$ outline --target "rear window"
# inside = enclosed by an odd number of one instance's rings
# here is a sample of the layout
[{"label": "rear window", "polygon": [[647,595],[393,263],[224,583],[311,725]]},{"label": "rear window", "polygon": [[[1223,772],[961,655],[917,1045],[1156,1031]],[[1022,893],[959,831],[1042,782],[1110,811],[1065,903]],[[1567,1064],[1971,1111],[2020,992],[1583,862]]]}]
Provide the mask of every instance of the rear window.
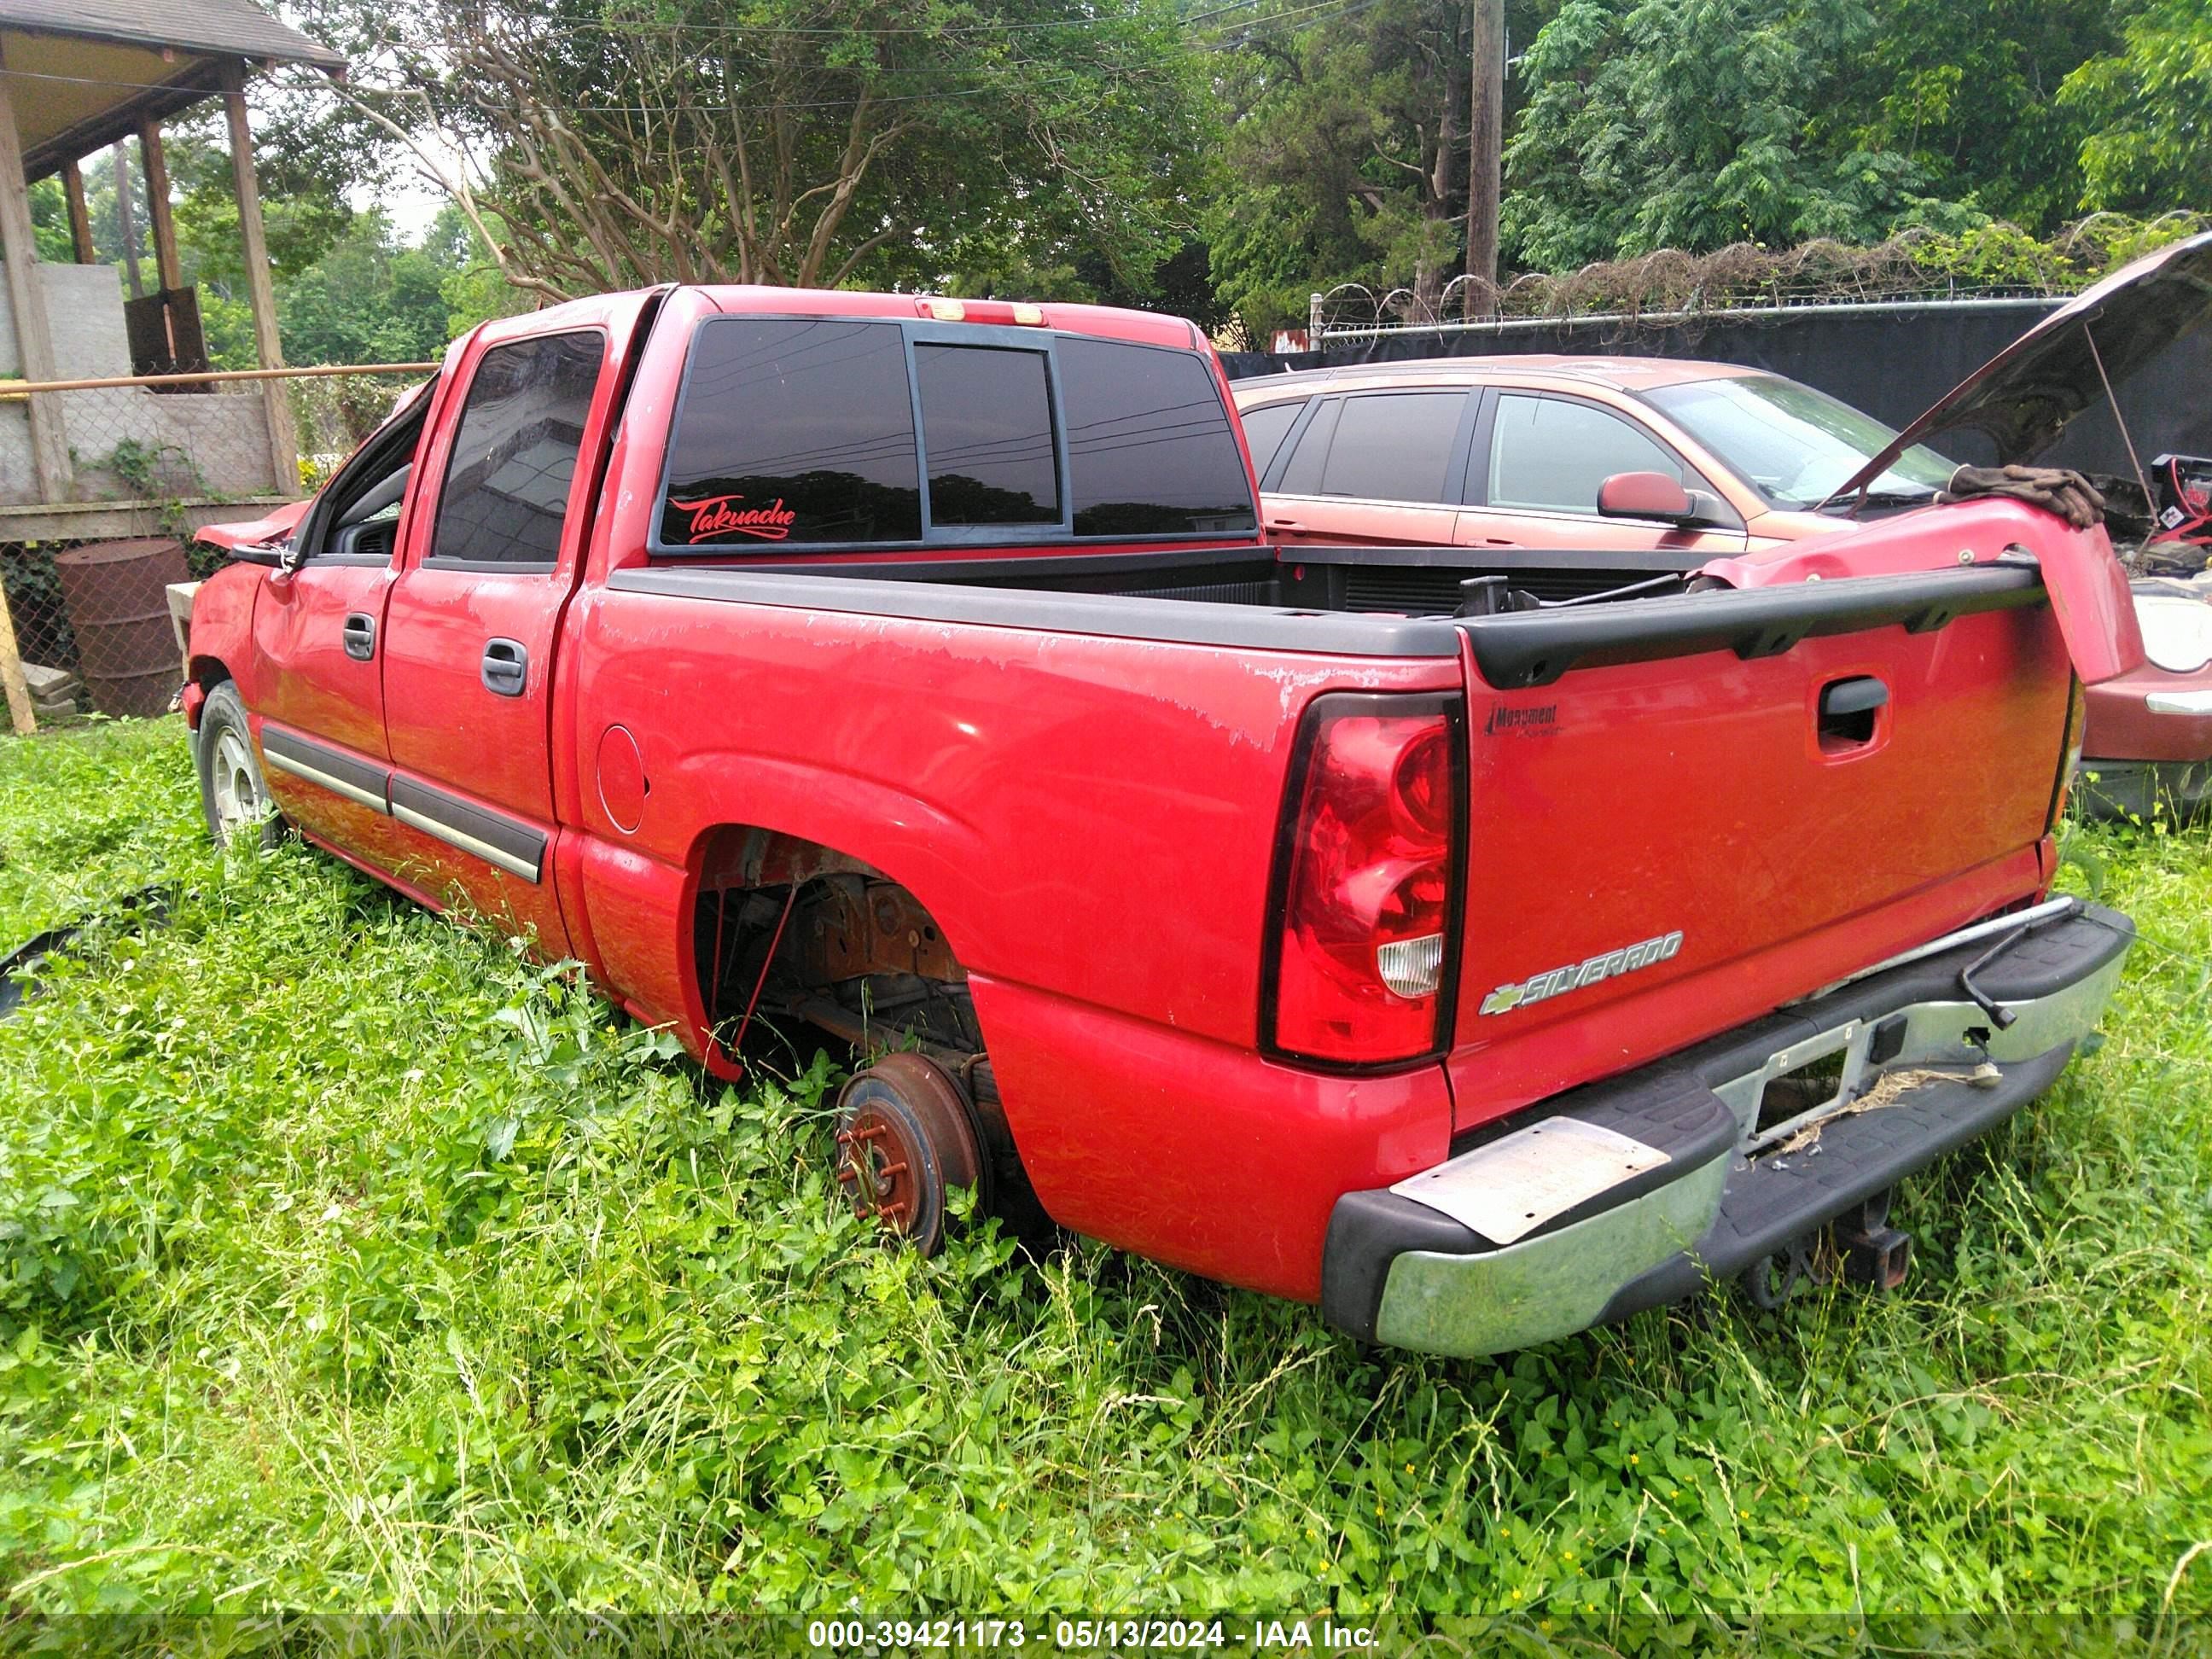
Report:
[{"label": "rear window", "polygon": [[934,525],[969,526],[997,524],[1059,524],[1061,514],[1045,357],[1042,352],[924,343],[915,348],[929,475],[930,514]]},{"label": "rear window", "polygon": [[921,491],[903,337],[895,321],[730,319],[711,319],[697,331],[673,441],[661,519],[661,540],[673,546],[774,543],[847,544],[919,540],[921,532]]},{"label": "rear window", "polygon": [[1074,529],[1077,535],[1129,535],[1249,532],[1258,526],[1243,460],[1208,363],[1193,353],[1079,337],[1063,337],[1056,344],[1067,420]]},{"label": "rear window", "polygon": [[1209,362],[1191,352],[1028,331],[912,330],[896,319],[716,318],[696,332],[671,444],[658,540],[666,549],[929,543],[1037,542],[1064,538],[1250,534],[1258,526],[1242,455]]}]

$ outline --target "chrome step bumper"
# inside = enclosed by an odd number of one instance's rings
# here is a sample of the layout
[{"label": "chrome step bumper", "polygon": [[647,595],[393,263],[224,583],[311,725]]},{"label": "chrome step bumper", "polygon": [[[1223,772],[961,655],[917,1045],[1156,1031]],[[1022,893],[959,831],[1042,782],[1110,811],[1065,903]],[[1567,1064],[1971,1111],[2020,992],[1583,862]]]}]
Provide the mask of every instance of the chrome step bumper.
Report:
[{"label": "chrome step bumper", "polygon": [[[1385,1189],[1346,1194],[1334,1210],[1323,1262],[1323,1313],[1339,1328],[1388,1345],[1456,1355],[1487,1354],[1541,1342],[1692,1294],[1707,1283],[1730,1278],[2001,1122],[2045,1091],[2103,1013],[2135,935],[2128,919],[2103,908],[2064,901],[1948,937],[1766,1018],[1635,1073],[1546,1101],[1485,1133],[1447,1163]],[[1778,1124],[1759,1127],[1767,1088],[1775,1079],[1824,1059],[1840,1067],[1834,1095]]]}]

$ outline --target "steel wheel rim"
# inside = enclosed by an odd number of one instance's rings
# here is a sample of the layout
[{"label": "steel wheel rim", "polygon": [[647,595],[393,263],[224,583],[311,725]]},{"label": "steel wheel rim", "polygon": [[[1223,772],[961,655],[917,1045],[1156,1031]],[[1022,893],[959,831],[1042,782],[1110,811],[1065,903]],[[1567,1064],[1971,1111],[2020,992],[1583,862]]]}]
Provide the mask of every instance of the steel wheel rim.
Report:
[{"label": "steel wheel rim", "polygon": [[217,735],[211,760],[211,777],[219,836],[225,845],[229,844],[237,830],[262,818],[264,808],[246,740],[234,727],[225,726]]}]

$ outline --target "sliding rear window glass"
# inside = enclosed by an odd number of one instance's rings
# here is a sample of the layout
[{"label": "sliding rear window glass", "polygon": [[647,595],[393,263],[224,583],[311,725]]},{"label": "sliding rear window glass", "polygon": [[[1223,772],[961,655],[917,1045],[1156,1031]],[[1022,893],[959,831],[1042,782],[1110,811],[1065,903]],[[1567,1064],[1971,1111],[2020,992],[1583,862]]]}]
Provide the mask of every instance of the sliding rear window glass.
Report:
[{"label": "sliding rear window glass", "polygon": [[1209,367],[1196,353],[1064,336],[1056,347],[1066,414],[1074,532],[1079,536],[1224,533],[1253,531],[1257,524],[1244,465]]},{"label": "sliding rear window glass", "polygon": [[674,431],[658,532],[662,548],[709,550],[930,543],[1037,542],[1076,538],[1251,533],[1258,524],[1243,459],[1209,362],[1194,352],[1026,331],[979,331],[973,343],[937,330],[915,339],[894,319],[726,318],[708,319],[696,334]]},{"label": "sliding rear window glass", "polygon": [[729,319],[708,320],[697,331],[673,443],[660,538],[668,546],[913,542],[921,538],[920,481],[903,337],[892,321]]},{"label": "sliding rear window glass", "polygon": [[935,526],[969,526],[1003,524],[1058,524],[1061,516],[1045,355],[1041,352],[922,343],[914,348],[929,472],[930,517]]}]

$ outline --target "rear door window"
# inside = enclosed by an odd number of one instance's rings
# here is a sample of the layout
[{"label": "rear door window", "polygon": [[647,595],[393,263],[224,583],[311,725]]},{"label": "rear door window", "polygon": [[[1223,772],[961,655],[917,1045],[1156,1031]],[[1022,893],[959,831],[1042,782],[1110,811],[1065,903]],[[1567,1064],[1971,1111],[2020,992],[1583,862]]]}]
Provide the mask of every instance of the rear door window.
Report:
[{"label": "rear door window", "polygon": [[903,334],[893,320],[723,318],[702,323],[694,343],[672,453],[660,526],[663,544],[681,547],[774,543],[843,544],[920,541],[921,535],[921,489]]},{"label": "rear door window", "polygon": [[1319,494],[1420,503],[1444,501],[1467,393],[1446,392],[1375,394],[1351,397],[1345,401],[1322,470]]},{"label": "rear door window", "polygon": [[441,493],[428,559],[441,563],[548,569],[556,565],[584,432],[605,353],[605,337],[594,330],[517,340],[485,349],[470,383]]},{"label": "rear door window", "polygon": [[1502,393],[1498,400],[1489,462],[1487,504],[1492,507],[1534,508],[1595,514],[1598,489],[1606,478],[1623,472],[1656,471],[1689,485],[1695,483],[1659,443],[1632,423],[1593,405],[1562,398]]}]

